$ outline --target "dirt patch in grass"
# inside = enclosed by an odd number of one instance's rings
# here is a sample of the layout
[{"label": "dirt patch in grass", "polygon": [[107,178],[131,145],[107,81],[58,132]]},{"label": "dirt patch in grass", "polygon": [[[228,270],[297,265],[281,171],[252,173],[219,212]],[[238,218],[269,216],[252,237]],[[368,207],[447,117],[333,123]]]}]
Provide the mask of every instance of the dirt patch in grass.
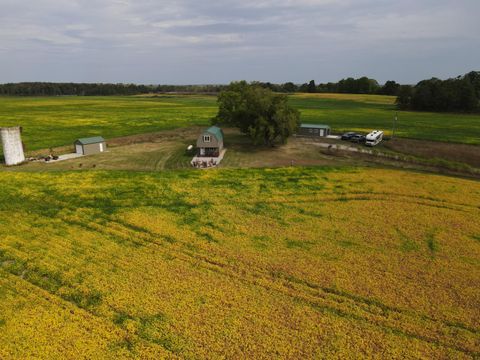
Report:
[{"label": "dirt patch in grass", "polygon": [[107,141],[107,144],[112,147],[129,145],[143,143],[156,143],[166,141],[170,141],[175,140],[180,142],[189,141],[193,143],[204,128],[193,126],[195,127],[181,128],[177,129],[151,133],[127,136],[123,137],[115,138]]},{"label": "dirt patch in grass", "polygon": [[291,138],[286,145],[266,146],[253,146],[249,138],[235,130],[229,129],[225,134],[225,143],[228,151],[220,166],[223,167],[272,167],[299,166],[338,165],[339,158],[324,154],[314,143],[311,139],[301,138]]},{"label": "dirt patch in grass", "polygon": [[405,154],[422,157],[430,159],[435,158],[464,163],[474,167],[480,168],[480,146],[462,144],[428,141],[424,140],[404,139],[397,138],[384,143],[385,147],[391,150]]}]

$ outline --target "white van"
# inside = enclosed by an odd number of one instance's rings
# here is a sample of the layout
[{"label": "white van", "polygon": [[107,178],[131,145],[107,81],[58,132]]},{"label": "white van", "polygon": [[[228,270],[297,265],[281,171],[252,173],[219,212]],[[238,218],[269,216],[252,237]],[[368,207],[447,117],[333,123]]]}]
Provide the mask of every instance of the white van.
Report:
[{"label": "white van", "polygon": [[379,144],[383,139],[383,135],[384,135],[383,131],[375,130],[374,130],[366,136],[366,140],[365,145],[368,146],[375,146]]}]

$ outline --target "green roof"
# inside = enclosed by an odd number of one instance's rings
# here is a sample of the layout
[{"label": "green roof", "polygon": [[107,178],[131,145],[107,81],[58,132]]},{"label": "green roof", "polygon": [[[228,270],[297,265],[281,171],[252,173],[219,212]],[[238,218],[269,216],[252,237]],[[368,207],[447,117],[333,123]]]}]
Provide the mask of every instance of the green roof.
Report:
[{"label": "green roof", "polygon": [[327,128],[330,129],[330,126],[322,124],[301,124],[300,127],[303,128],[314,128],[323,129]]},{"label": "green roof", "polygon": [[100,136],[96,136],[96,137],[85,138],[81,138],[75,141],[83,145],[94,144],[105,142],[105,140],[104,138]]},{"label": "green roof", "polygon": [[209,128],[205,131],[215,136],[219,141],[222,140],[223,142],[223,132],[220,128],[216,126],[213,126]]}]

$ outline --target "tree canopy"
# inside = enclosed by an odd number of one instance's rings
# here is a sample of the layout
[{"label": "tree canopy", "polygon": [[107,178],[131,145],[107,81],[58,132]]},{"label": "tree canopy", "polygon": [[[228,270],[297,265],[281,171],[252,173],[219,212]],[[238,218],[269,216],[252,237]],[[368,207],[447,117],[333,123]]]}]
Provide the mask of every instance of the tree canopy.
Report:
[{"label": "tree canopy", "polygon": [[397,102],[398,106],[402,109],[408,109],[422,111],[428,111],[447,112],[458,111],[471,112],[479,109],[480,93],[480,72],[471,72],[465,75],[455,78],[444,80],[436,78],[421,81],[414,87],[400,87]]},{"label": "tree canopy", "polygon": [[127,95],[132,95],[154,93],[167,93],[171,92],[192,93],[210,93],[215,94],[225,87],[225,85],[148,85],[126,84],[83,83],[61,83],[39,82],[25,82],[21,83],[16,83],[0,84],[0,96],[96,96]]},{"label": "tree canopy", "polygon": [[392,80],[389,80],[379,89],[378,93],[382,95],[392,95],[390,96],[398,95],[400,88],[401,85],[396,82]]},{"label": "tree canopy", "polygon": [[265,88],[257,84],[249,84],[244,81],[231,83],[226,90],[222,91],[218,97],[219,111],[213,122],[227,124],[237,127],[251,138],[254,144],[263,144],[272,146],[278,141],[285,143],[288,137],[292,135],[299,125],[300,119],[300,113],[289,105],[287,96],[273,93],[270,89]]}]

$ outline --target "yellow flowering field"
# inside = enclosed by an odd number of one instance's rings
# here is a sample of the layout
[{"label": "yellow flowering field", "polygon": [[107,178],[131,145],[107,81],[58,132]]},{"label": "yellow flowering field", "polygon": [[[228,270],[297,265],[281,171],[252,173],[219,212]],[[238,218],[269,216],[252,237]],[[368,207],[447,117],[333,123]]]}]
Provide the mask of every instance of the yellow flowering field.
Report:
[{"label": "yellow flowering field", "polygon": [[243,169],[149,173],[88,171],[49,173],[0,173],[2,188],[0,200],[0,359],[46,359],[117,358],[148,359],[175,358],[197,359],[346,358],[468,359],[480,357],[480,182],[427,174],[382,169],[286,168],[282,169]]}]

